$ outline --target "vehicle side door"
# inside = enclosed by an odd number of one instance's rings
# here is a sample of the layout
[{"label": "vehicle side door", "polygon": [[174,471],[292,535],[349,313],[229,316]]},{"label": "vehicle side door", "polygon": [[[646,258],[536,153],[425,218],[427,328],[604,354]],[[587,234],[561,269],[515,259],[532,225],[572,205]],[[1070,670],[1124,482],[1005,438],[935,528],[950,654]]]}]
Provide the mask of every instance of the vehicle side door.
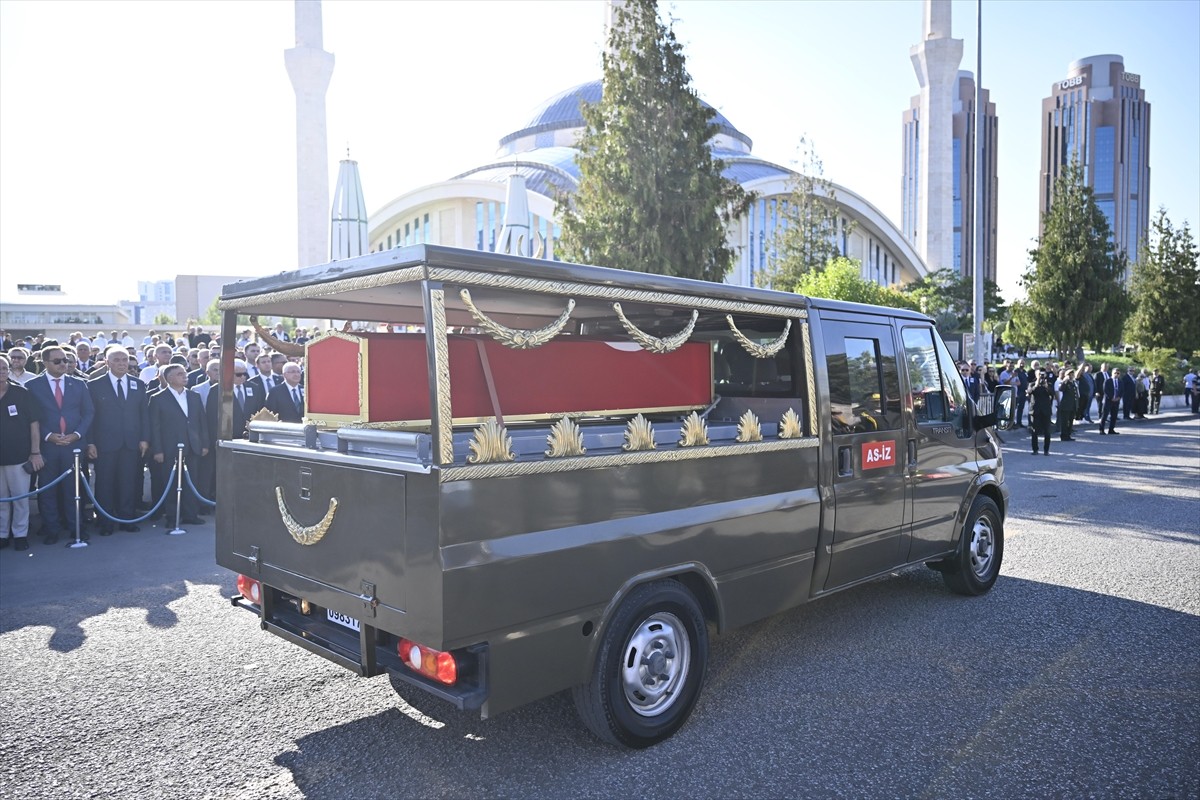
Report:
[{"label": "vehicle side door", "polygon": [[826,368],[829,390],[833,451],[833,484],[835,508],[829,572],[824,589],[830,589],[884,572],[902,562],[908,551],[908,483],[906,461],[907,433],[904,427],[893,328],[885,323],[828,320],[824,325]]},{"label": "vehicle side door", "polygon": [[969,411],[966,386],[938,333],[930,325],[906,324],[901,329],[907,386],[912,406],[910,465],[912,508],[911,546],[906,561],[915,561],[945,552],[953,538],[957,514],[977,472],[976,442]]}]

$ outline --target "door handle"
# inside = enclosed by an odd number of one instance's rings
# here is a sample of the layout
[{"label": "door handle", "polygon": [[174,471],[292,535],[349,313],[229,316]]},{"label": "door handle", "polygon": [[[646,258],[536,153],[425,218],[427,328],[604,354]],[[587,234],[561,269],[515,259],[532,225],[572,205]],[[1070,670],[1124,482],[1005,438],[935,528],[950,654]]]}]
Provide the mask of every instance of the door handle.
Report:
[{"label": "door handle", "polygon": [[838,448],[838,475],[842,477],[848,477],[853,475],[853,466],[850,446],[842,446]]},{"label": "door handle", "polygon": [[917,443],[915,439],[910,439],[908,442],[908,460],[909,466],[916,466],[917,462]]}]

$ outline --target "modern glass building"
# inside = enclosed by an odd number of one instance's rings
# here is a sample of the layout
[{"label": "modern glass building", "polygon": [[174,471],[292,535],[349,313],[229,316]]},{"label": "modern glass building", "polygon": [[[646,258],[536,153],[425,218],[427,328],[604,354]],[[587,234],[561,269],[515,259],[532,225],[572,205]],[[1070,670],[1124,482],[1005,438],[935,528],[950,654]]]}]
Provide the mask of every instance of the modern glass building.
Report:
[{"label": "modern glass building", "polygon": [[[518,173],[527,185],[534,256],[554,260],[560,231],[556,216],[555,197],[573,192],[579,184],[576,141],[585,124],[580,105],[600,101],[603,82],[596,80],[562,91],[538,106],[525,126],[502,137],[494,160],[464,171],[446,181],[417,189],[395,198],[369,217],[369,239],[371,252],[418,243],[433,243],[493,251],[503,226],[507,179]],[[730,225],[729,240],[739,257],[726,282],[753,286],[756,274],[767,265],[794,175],[793,171],[752,155],[752,140],[718,112],[713,120],[719,131],[712,141],[713,154],[725,162],[724,174],[759,196],[747,214]],[[861,260],[863,277],[884,285],[908,283],[927,274],[924,263],[893,223],[869,202],[846,187],[834,186],[842,223],[838,238],[842,254]]]},{"label": "modern glass building", "polygon": [[[974,143],[975,113],[975,83],[973,73],[959,70],[954,86],[951,145],[953,268],[960,275],[973,276],[976,252],[975,235],[974,189],[977,174]],[[925,144],[922,134],[921,97],[913,96],[909,109],[902,116],[903,137],[901,228],[905,237],[916,246],[919,240],[921,182],[921,149]],[[996,175],[998,126],[995,104],[991,102],[988,89],[981,90],[984,115],[983,138],[984,181],[981,201],[984,215],[983,239],[984,279],[995,282],[997,270],[996,257],[997,207],[998,180]]]},{"label": "modern glass building", "polygon": [[1126,71],[1121,55],[1106,54],[1084,58],[1069,65],[1066,77],[1052,85],[1051,95],[1042,102],[1042,153],[1039,189],[1040,213],[1044,218],[1053,200],[1054,183],[1066,166],[1076,159],[1083,168],[1085,179],[1107,219],[1117,249],[1127,254],[1131,262],[1135,260],[1148,235],[1150,178],[1149,160],[1150,108],[1138,75]]}]

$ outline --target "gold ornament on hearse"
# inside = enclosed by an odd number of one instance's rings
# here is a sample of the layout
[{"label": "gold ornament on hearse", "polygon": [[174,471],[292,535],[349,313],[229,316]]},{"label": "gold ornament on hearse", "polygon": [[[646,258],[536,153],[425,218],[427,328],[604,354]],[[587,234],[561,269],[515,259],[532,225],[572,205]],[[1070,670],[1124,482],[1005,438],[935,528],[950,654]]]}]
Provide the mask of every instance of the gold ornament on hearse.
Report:
[{"label": "gold ornament on hearse", "polygon": [[747,410],[740,418],[738,424],[736,441],[741,443],[756,442],[762,441],[762,435],[760,423],[753,411]]},{"label": "gold ornament on hearse", "polygon": [[762,359],[772,357],[778,353],[786,343],[791,327],[791,319],[787,320],[782,333],[777,339],[765,344],[759,344],[752,341],[739,330],[734,322],[732,315],[726,314],[727,323],[736,340],[753,358]]},{"label": "gold ornament on hearse", "polygon": [[511,438],[502,425],[498,424],[496,420],[489,420],[477,428],[469,444],[470,454],[467,458],[468,464],[480,464],[515,461],[515,455],[512,451],[512,443]]},{"label": "gold ornament on hearse", "polygon": [[652,424],[644,415],[640,413],[628,422],[624,434],[625,442],[622,446],[623,451],[648,451],[656,448]]},{"label": "gold ornament on hearse", "polygon": [[549,449],[545,451],[545,455],[550,458],[555,458],[573,456],[583,456],[586,452],[583,443],[581,430],[577,424],[568,417],[563,417],[553,425],[547,439]]},{"label": "gold ornament on hearse", "polygon": [[575,306],[575,299],[568,299],[566,310],[553,322],[539,329],[528,330],[509,328],[498,323],[488,317],[474,305],[470,293],[467,289],[461,289],[460,297],[474,319],[494,339],[506,347],[522,350],[535,348],[551,340],[563,330]]},{"label": "gold ornament on hearse", "polygon": [[782,416],[780,422],[778,435],[780,439],[790,439],[801,438],[803,434],[800,418],[794,410],[790,408]]},{"label": "gold ornament on hearse", "polygon": [[338,501],[336,497],[330,499],[327,512],[319,522],[310,526],[303,526],[292,516],[286,506],[281,487],[277,486],[275,492],[281,520],[293,539],[301,545],[310,546],[315,544],[323,538],[332,524],[338,505]]},{"label": "gold ornament on hearse", "polygon": [[679,443],[680,447],[689,447],[709,444],[708,430],[705,421],[694,410],[685,420],[681,428],[681,439]]},{"label": "gold ornament on hearse", "polygon": [[635,341],[644,349],[655,354],[664,354],[672,352],[684,344],[692,334],[698,318],[698,311],[693,310],[690,321],[683,330],[676,334],[666,337],[659,338],[646,333],[634,325],[625,315],[619,302],[614,302],[612,306],[621,324]]}]

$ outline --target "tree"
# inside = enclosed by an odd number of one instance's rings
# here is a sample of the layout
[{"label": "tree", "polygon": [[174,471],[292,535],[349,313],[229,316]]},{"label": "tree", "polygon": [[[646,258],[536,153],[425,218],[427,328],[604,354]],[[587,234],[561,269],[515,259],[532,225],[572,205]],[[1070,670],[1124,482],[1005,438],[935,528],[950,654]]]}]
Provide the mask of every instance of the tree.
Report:
[{"label": "tree", "polygon": [[1126,260],[1115,251],[1106,217],[1095,202],[1092,189],[1084,184],[1082,168],[1074,160],[1056,181],[1051,207],[1043,218],[1043,232],[1036,247],[1030,251],[1030,268],[1022,278],[1029,299],[1028,320],[1034,338],[1051,345],[1061,354],[1074,353],[1086,341],[1112,343],[1119,338],[1128,310],[1127,297],[1122,282]]},{"label": "tree", "polygon": [[1039,343],[1033,321],[1031,305],[1026,301],[1021,301],[1013,304],[1010,309],[1008,322],[1003,332],[1003,340],[1023,353],[1033,348]]},{"label": "tree", "polygon": [[762,286],[767,286],[783,291],[792,291],[803,274],[823,270],[828,262],[842,255],[839,247],[838,212],[835,189],[832,183],[824,178],[823,163],[806,136],[800,142],[800,170],[789,181],[790,194],[782,204],[781,223],[773,243],[775,255],[765,269],[757,274],[756,281]]},{"label": "tree", "polygon": [[861,263],[857,260],[844,257],[839,257],[828,262],[823,270],[811,270],[799,276],[794,291],[803,295],[914,310],[919,310],[919,305],[915,299],[894,288],[881,286],[861,277]]},{"label": "tree", "polygon": [[161,312],[155,316],[152,324],[158,326],[173,325],[177,323],[174,317],[164,312]]},{"label": "tree", "polygon": [[603,61],[603,95],[601,101],[581,108],[586,125],[578,143],[579,187],[572,197],[558,199],[562,224],[561,251],[568,260],[654,273],[721,281],[733,264],[734,253],[726,244],[726,224],[745,210],[750,199],[738,183],[722,177],[723,163],[712,155],[710,141],[719,128],[710,121],[716,112],[702,103],[691,84],[682,49],[671,28],[659,22],[655,0],[633,0],[614,7],[614,19]]},{"label": "tree", "polygon": [[[942,268],[904,287],[904,292],[917,300],[922,311],[935,319],[939,328],[944,334],[970,332],[973,328],[974,280],[972,276],[960,275],[950,268]],[[994,330],[1003,326],[1008,310],[995,282],[984,280],[984,307],[985,329]]]},{"label": "tree", "polygon": [[1145,348],[1171,348],[1182,355],[1200,349],[1200,329],[1197,325],[1197,310],[1200,306],[1200,268],[1198,264],[1198,252],[1186,221],[1181,229],[1176,230],[1167,216],[1166,209],[1161,207],[1151,226],[1151,234],[1134,269],[1131,292],[1134,309],[1126,328],[1127,339]]}]

